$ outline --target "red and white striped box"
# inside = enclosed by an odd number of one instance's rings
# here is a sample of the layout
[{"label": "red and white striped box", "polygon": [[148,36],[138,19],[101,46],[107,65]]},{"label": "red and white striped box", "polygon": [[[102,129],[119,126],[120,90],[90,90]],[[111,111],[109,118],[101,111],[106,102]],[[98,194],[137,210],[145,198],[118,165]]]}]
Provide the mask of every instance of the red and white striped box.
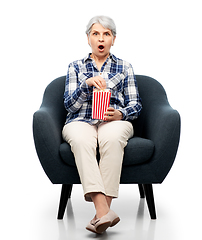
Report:
[{"label": "red and white striped box", "polygon": [[109,107],[110,101],[111,93],[109,89],[102,90],[94,89],[93,94],[92,111],[92,119],[97,119],[106,120],[105,116],[104,118],[104,113],[106,112],[108,107]]}]

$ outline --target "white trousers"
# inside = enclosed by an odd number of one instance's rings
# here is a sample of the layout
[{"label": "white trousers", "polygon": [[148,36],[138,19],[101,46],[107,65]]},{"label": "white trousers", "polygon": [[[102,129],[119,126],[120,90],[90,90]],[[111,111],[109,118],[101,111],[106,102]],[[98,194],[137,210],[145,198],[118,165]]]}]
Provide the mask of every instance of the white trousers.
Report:
[{"label": "white trousers", "polygon": [[[128,139],[133,136],[133,127],[131,123],[127,121],[120,121],[104,122],[97,125],[91,125],[85,122],[77,121],[66,124],[63,129],[62,134],[65,141],[70,144],[72,151],[74,155],[76,164],[84,192],[84,196],[86,201],[92,201],[89,193],[94,192],[100,192],[108,196],[116,198],[118,197],[118,194],[122,165],[124,150],[124,148],[127,144]],[[97,144],[99,145],[100,159],[99,166],[96,157],[96,152]]]}]

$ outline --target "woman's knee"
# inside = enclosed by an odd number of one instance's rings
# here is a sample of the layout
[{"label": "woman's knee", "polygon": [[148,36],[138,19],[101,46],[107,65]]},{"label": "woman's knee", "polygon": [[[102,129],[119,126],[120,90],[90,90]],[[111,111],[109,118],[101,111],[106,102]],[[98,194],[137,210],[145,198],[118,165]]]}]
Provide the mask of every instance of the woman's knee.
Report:
[{"label": "woman's knee", "polygon": [[97,141],[97,133],[94,127],[84,122],[73,122],[64,126],[62,133],[63,138],[66,142],[71,143],[71,142],[75,144],[82,145],[92,141],[92,142],[96,143]]},{"label": "woman's knee", "polygon": [[111,146],[124,147],[125,147],[129,138],[132,137],[133,133],[133,128],[131,123],[127,122],[119,121],[115,121],[117,122],[109,123],[110,124],[107,123],[100,127],[98,131],[98,142],[100,147],[103,147],[107,145]]}]

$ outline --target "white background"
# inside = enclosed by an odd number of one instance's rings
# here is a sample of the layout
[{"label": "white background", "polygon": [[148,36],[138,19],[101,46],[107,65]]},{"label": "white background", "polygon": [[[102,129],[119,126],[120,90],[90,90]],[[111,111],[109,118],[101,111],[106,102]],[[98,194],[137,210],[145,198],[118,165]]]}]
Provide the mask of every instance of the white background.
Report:
[{"label": "white background", "polygon": [[[38,228],[31,222],[32,228],[27,227],[34,210],[36,220],[41,213],[41,204],[45,206],[55,196],[52,206],[56,209],[59,196],[60,186],[52,186],[41,167],[36,154],[32,134],[32,115],[40,106],[44,89],[53,79],[66,74],[68,64],[87,55],[91,50],[87,43],[85,32],[86,26],[91,17],[98,15],[106,15],[113,18],[117,26],[117,38],[114,46],[110,51],[117,56],[133,64],[135,74],[148,75],[158,80],[166,90],[171,106],[180,112],[182,123],[180,146],[174,166],[163,184],[157,188],[157,196],[160,202],[162,194],[178,208],[177,204],[181,207],[181,211],[175,211],[172,216],[176,217],[184,212],[184,218],[188,221],[190,228],[189,233],[199,231],[199,223],[202,212],[200,206],[201,190],[201,136],[202,132],[201,123],[201,90],[202,42],[201,25],[202,21],[201,8],[201,2],[196,0],[144,1],[126,0],[122,1],[106,0],[99,1],[89,0],[84,1],[52,0],[22,0],[16,1],[10,0],[0,2],[0,48],[0,82],[1,122],[0,126],[1,158],[0,178],[1,188],[0,208],[1,218],[4,222],[3,232],[9,233],[9,238],[18,236],[22,239],[27,239],[27,234],[22,235],[21,226],[25,225],[23,232],[30,231],[37,232]],[[188,228],[184,227],[181,233],[185,234]]]}]

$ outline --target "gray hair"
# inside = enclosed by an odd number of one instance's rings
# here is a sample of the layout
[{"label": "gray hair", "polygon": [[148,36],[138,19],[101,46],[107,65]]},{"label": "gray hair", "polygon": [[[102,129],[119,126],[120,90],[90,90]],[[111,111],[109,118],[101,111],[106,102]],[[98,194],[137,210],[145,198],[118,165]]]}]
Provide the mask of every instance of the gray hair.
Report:
[{"label": "gray hair", "polygon": [[86,29],[86,34],[89,35],[91,31],[93,24],[99,23],[100,24],[105,28],[110,29],[114,37],[116,36],[116,26],[113,20],[110,18],[106,16],[96,16],[92,18],[89,22]]}]

